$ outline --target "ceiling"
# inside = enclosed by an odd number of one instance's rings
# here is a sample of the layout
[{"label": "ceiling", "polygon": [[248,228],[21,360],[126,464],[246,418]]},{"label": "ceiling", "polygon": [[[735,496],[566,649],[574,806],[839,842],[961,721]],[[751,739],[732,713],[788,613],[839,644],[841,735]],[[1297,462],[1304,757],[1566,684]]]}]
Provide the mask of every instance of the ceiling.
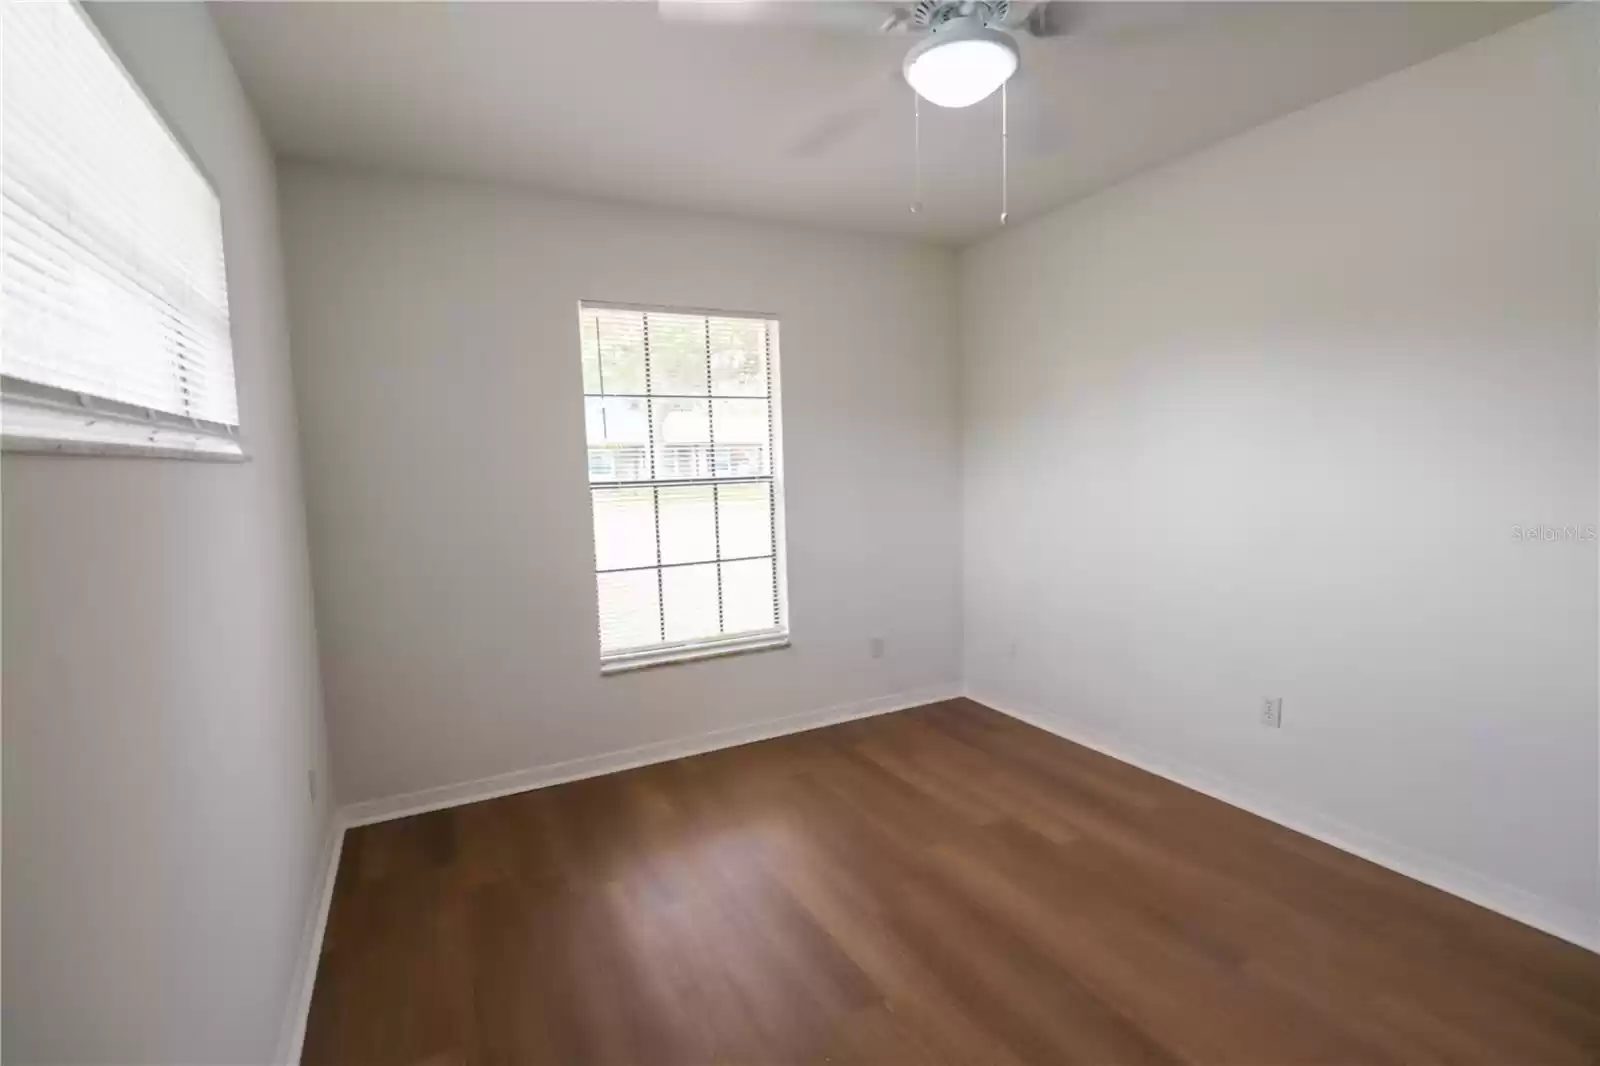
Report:
[{"label": "ceiling", "polygon": [[[960,112],[922,107],[922,209],[912,213],[913,127],[911,91],[893,75],[913,38],[787,26],[722,25],[663,21],[652,2],[279,3],[247,1],[211,5],[235,64],[273,144],[284,155],[434,174],[510,181],[553,191],[965,243],[998,229],[1000,205],[999,96]],[[1022,40],[1022,70],[1012,84],[1011,219],[1034,215],[1173,157],[1495,31],[1550,6],[1536,3],[1190,3],[1075,4],[1074,31],[1060,38]],[[840,131],[830,146],[817,150],[811,142],[828,129]]]}]

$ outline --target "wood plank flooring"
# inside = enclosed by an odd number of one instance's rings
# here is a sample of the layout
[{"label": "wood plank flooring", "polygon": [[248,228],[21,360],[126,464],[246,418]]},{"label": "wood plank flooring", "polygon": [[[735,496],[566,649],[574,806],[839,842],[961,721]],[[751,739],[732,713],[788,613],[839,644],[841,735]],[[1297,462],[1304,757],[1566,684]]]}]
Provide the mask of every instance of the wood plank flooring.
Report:
[{"label": "wood plank flooring", "polygon": [[1600,957],[963,699],[747,746],[354,830],[347,836],[310,1016],[304,1061],[311,1064],[889,1063],[1413,1063],[1592,1064],[1600,1061]]}]

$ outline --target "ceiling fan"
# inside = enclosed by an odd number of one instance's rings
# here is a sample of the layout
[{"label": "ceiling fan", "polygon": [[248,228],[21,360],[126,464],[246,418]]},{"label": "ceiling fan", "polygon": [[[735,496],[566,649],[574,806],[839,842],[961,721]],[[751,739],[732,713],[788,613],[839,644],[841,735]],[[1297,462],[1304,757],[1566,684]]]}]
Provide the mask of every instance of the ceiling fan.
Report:
[{"label": "ceiling fan", "polygon": [[815,156],[833,147],[872,116],[895,90],[910,87],[913,159],[912,212],[921,211],[921,101],[942,108],[965,108],[1000,93],[998,152],[1001,225],[1008,216],[1010,95],[1016,94],[1023,155],[1047,156],[1060,149],[1061,126],[1052,114],[1047,83],[1023,78],[1012,90],[1011,82],[1021,69],[1024,49],[1053,39],[1091,38],[1103,44],[1139,43],[1167,36],[1175,27],[1203,25],[1189,16],[1208,5],[1197,3],[1097,3],[1078,0],[917,0],[913,3],[872,0],[657,0],[658,15],[670,21],[787,28],[850,35],[903,36],[913,41],[900,63],[842,92],[788,147],[791,157]]},{"label": "ceiling fan", "polygon": [[1060,0],[1030,3],[1013,0],[920,0],[913,4],[895,4],[865,0],[829,0],[802,4],[791,0],[657,0],[662,18],[679,21],[803,28],[832,33],[894,35],[915,39],[898,67],[875,76],[853,92],[846,92],[809,130],[792,142],[792,155],[818,154],[839,140],[870,114],[887,88],[908,85],[920,99],[943,108],[965,108],[990,97],[1018,73],[1023,55],[1018,38],[1055,38],[1079,31],[1085,4]]}]

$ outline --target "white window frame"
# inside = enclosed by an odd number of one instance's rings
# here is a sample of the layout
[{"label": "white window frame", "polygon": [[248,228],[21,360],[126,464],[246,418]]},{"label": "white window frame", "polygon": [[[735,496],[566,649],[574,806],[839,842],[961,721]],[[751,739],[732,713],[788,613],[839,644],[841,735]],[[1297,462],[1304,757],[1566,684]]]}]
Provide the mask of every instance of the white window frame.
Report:
[{"label": "white window frame", "polygon": [[[772,511],[772,559],[775,587],[777,625],[760,630],[689,640],[669,641],[647,646],[600,654],[600,674],[611,675],[653,667],[790,647],[786,538],[779,328],[779,316],[770,313],[581,299],[578,306],[580,327],[584,310],[592,309],[761,320],[767,324],[767,394],[769,417],[769,470],[768,475],[716,477],[714,467],[703,477],[643,478],[633,482],[589,481],[589,501],[592,537],[593,488],[615,485],[664,486],[724,485],[757,482],[768,482]],[[657,570],[702,563],[661,564],[659,558],[654,566],[621,568]],[[634,397],[641,394],[589,393],[585,387],[582,396],[586,400],[600,396]],[[644,397],[650,397],[648,372]],[[596,562],[595,575],[609,571],[601,570]]]},{"label": "white window frame", "polygon": [[[249,458],[240,441],[238,426],[146,408],[100,396],[45,385],[0,373],[0,452],[29,454],[163,458],[245,463]],[[216,201],[224,246],[226,222],[213,177],[162,109],[147,94],[79,0],[67,0],[131,89]],[[237,360],[230,351],[237,405]]]}]

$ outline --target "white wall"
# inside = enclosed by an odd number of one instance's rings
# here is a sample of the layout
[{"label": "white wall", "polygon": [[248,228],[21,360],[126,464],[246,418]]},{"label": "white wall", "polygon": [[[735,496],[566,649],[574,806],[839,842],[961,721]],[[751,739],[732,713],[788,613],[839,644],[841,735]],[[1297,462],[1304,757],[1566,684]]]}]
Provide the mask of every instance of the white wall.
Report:
[{"label": "white wall", "polygon": [[[959,677],[959,458],[952,253],[888,239],[845,236],[557,198],[502,187],[384,176],[291,163],[282,182],[296,378],[307,463],[307,499],[330,731],[341,801],[370,800],[893,696],[953,687]],[[602,678],[598,672],[593,551],[577,335],[577,302],[584,299],[776,312],[780,317],[792,648]],[[869,658],[871,636],[886,638],[884,659]]]},{"label": "white wall", "polygon": [[[1513,541],[1514,524],[1588,525],[1597,522],[1596,221],[1600,198],[1596,10],[1578,4],[1305,110],[969,249],[961,256],[965,453],[965,672],[973,694],[1162,767],[1576,936],[1597,931],[1597,545]],[[1281,732],[1256,722],[1265,695],[1284,698]]]},{"label": "white wall", "polygon": [[323,735],[284,308],[272,160],[203,6],[130,4],[92,10],[106,37],[211,174],[222,200],[243,435],[253,460],[241,466],[165,460],[6,456],[3,461],[4,847],[4,1057],[7,1062],[224,1063],[267,1061],[278,1044],[318,870],[328,809],[309,802],[306,770],[323,765]]}]

